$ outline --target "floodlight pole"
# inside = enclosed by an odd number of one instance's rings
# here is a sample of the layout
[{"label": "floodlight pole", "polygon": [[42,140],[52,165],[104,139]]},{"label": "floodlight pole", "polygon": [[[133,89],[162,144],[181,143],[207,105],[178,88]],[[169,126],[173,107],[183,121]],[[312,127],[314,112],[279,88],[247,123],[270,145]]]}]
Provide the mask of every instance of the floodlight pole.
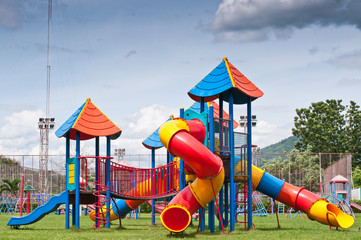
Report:
[{"label": "floodlight pole", "polygon": [[[248,124],[246,123],[248,123],[248,119],[247,115],[243,116],[242,114],[240,117],[239,125],[242,127],[244,127],[244,133],[247,133],[248,132],[247,128]],[[256,127],[257,123],[257,119],[256,115],[251,115],[251,121],[250,119],[251,125],[252,127]]]},{"label": "floodlight pole", "polygon": [[55,124],[55,118],[39,118],[38,127],[40,131],[40,144],[39,165],[39,191],[42,193],[47,193],[48,187],[47,180],[48,164],[48,160],[49,138],[49,130],[54,128]]},{"label": "floodlight pole", "polygon": [[48,28],[47,51],[47,78],[46,101],[46,118],[39,118],[38,126],[40,131],[40,140],[39,163],[39,186],[38,188],[41,193],[47,193],[47,182],[48,160],[49,138],[49,129],[53,129],[55,125],[55,118],[49,118],[50,100],[50,41],[51,31],[52,9],[52,0],[49,0],[48,5]]},{"label": "floodlight pole", "polygon": [[125,150],[124,148],[120,149],[122,148],[116,148],[118,149],[114,149],[114,155],[118,157],[118,161],[123,160],[125,155]]}]

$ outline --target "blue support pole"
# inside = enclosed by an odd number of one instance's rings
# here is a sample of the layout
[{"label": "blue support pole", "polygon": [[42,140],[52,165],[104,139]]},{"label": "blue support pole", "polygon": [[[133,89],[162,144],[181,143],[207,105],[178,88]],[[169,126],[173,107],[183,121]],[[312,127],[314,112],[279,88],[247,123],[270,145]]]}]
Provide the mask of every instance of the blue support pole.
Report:
[{"label": "blue support pole", "polygon": [[199,210],[201,214],[200,215],[201,220],[200,225],[200,231],[203,232],[205,231],[205,213],[206,209],[204,208],[200,208]]},{"label": "blue support pole", "polygon": [[205,104],[204,99],[202,96],[200,99],[200,113],[204,112],[204,102]]},{"label": "blue support pole", "polygon": [[[200,226],[200,231],[203,232],[204,232],[205,228],[205,208],[201,208],[200,210],[203,214],[202,215]],[[200,113],[203,113],[204,111],[204,99],[205,98],[201,97],[200,102]]]},{"label": "blue support pole", "polygon": [[[110,204],[111,206],[110,197],[110,192],[111,182],[110,184],[111,178],[111,169],[110,160],[111,159],[107,158],[106,163],[106,184],[108,189],[106,193],[106,196],[109,201],[106,202],[106,206],[107,210],[106,217],[108,219],[110,219]],[[107,157],[110,157],[111,155],[111,141],[110,136],[107,136],[107,144],[106,149]],[[109,221],[106,225],[106,228],[110,228],[110,223]]]},{"label": "blue support pole", "polygon": [[[213,110],[214,112],[213,106],[210,106],[209,109],[209,142],[210,146],[209,148],[212,153],[214,153],[215,144],[214,141],[214,119]],[[212,234],[215,230],[215,221],[214,217],[215,209],[215,202],[213,199],[208,205],[208,226],[210,230],[210,231]]]},{"label": "blue support pole", "polygon": [[232,92],[230,92],[229,97],[229,120],[230,118],[229,127],[229,131],[230,137],[229,135],[230,143],[230,171],[229,175],[230,181],[230,231],[234,231],[234,226],[236,218],[236,208],[235,201],[236,195],[234,177],[234,143],[233,122],[234,116],[233,111],[233,96]]},{"label": "blue support pole", "polygon": [[168,151],[167,154],[167,163],[168,165],[171,161],[171,157]]},{"label": "blue support pole", "polygon": [[[99,137],[98,135],[95,139],[95,156],[98,157],[100,156],[100,150]],[[95,165],[95,182],[99,183],[99,177],[98,179],[99,169],[99,158],[96,158]],[[99,226],[99,218],[98,220],[99,214],[99,207],[96,207],[95,209],[97,218],[96,218],[95,222],[96,226]],[[95,184],[95,191],[97,192],[99,189],[98,183],[96,186]],[[100,201],[99,200],[97,196],[96,198],[96,202]]]},{"label": "blue support pole", "polygon": [[[173,177],[174,171],[174,167],[173,167],[168,170],[172,173],[170,175],[169,173],[168,179],[169,183],[170,183],[172,184],[168,184],[168,190],[170,190],[174,183],[174,179]],[[173,158],[169,152],[167,150],[167,164],[171,163],[173,160]],[[172,197],[168,197],[166,200],[169,202],[170,200],[171,202]]]},{"label": "blue support pole", "polygon": [[219,230],[222,230],[221,220],[223,222],[223,226],[225,224],[223,220],[223,189],[224,187],[222,186],[219,192],[219,198],[218,202],[219,208]]},{"label": "blue support pole", "polygon": [[[151,161],[152,173],[153,177],[155,175],[154,171],[155,165],[155,149],[153,146],[151,149]],[[155,201],[153,198],[151,201],[151,213],[152,215],[151,220],[153,226],[155,223]],[[155,194],[155,184],[152,180],[151,187],[152,185],[152,194]]]},{"label": "blue support pole", "polygon": [[[69,167],[67,163],[66,164],[66,189],[67,195],[66,200],[65,223],[65,228],[68,229],[69,229],[69,215],[70,217],[69,210],[70,210],[69,203],[69,196],[68,189],[69,177],[68,173],[69,171]],[[70,157],[70,132],[68,131],[66,135],[66,162]]]},{"label": "blue support pole", "polygon": [[[219,99],[219,136],[218,134],[219,140],[219,146],[220,154],[222,155],[225,154],[221,151],[223,151],[223,127],[222,129],[223,123],[223,96],[224,95],[220,94]],[[221,222],[220,222],[223,218],[223,187],[224,189],[223,185],[219,193],[220,216],[219,217],[219,229],[222,230]],[[227,198],[226,196],[227,202],[227,207],[225,213],[227,217],[227,221],[224,221],[223,225],[226,227],[227,225],[228,227],[228,190],[227,191]],[[227,187],[228,188],[228,184]]]},{"label": "blue support pole", "polygon": [[75,225],[78,230],[80,226],[80,216],[79,218],[80,212],[80,164],[79,160],[80,152],[80,133],[78,130],[76,133],[76,150],[75,169],[75,183],[76,187],[75,194],[75,212],[74,209],[73,209],[75,216],[73,214],[73,217],[75,217]]},{"label": "blue support pole", "polygon": [[222,129],[223,123],[223,96],[224,95],[220,94],[219,101],[219,120],[220,118],[219,123],[219,134],[220,150],[220,154],[223,154],[223,127]]},{"label": "blue support pole", "polygon": [[247,131],[248,135],[247,136],[247,173],[248,177],[247,190],[247,211],[248,217],[247,215],[248,221],[248,229],[251,229],[253,224],[252,223],[252,206],[253,208],[252,201],[252,118],[251,103],[251,99],[252,98],[248,97],[247,106]]},{"label": "blue support pole", "polygon": [[[184,189],[186,186],[185,179],[184,166],[184,162],[181,158],[180,160],[180,190]],[[180,111],[180,118],[184,119],[184,108],[181,108]]]}]

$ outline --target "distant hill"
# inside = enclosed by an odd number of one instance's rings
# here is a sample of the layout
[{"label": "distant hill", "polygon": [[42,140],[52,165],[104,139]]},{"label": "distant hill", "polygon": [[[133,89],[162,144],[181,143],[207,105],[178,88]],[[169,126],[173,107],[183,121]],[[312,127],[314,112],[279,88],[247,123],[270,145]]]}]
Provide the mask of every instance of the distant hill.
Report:
[{"label": "distant hill", "polygon": [[295,144],[300,141],[297,137],[293,136],[291,136],[287,138],[282,140],[279,142],[266,147],[261,149],[261,153],[276,153],[291,152],[293,149]]}]

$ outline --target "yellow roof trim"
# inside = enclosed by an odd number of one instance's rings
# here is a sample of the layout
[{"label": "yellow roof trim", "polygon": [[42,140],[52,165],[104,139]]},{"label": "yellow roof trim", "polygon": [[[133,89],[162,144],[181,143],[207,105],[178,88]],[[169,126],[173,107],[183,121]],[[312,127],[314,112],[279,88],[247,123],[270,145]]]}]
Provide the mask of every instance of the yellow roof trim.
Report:
[{"label": "yellow roof trim", "polygon": [[91,100],[90,98],[87,98],[86,103],[83,108],[81,112],[79,114],[76,120],[72,126],[71,128],[74,128],[80,118],[80,117],[85,110],[88,104]]},{"label": "yellow roof trim", "polygon": [[223,59],[226,65],[229,76],[231,80],[233,88],[234,87],[236,87],[236,85],[234,81],[233,77],[231,73],[230,68],[228,64],[228,60],[227,57],[224,57]]}]

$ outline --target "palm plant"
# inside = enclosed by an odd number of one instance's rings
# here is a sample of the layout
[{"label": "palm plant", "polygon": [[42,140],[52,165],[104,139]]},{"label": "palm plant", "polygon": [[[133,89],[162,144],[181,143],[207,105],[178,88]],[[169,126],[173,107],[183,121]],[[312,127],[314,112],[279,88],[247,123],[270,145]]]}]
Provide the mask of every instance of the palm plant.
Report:
[{"label": "palm plant", "polygon": [[16,196],[16,195],[20,188],[20,185],[19,187],[21,180],[18,178],[16,178],[12,180],[5,178],[0,180],[3,182],[0,185],[0,196],[3,192],[7,192],[11,194]]}]

